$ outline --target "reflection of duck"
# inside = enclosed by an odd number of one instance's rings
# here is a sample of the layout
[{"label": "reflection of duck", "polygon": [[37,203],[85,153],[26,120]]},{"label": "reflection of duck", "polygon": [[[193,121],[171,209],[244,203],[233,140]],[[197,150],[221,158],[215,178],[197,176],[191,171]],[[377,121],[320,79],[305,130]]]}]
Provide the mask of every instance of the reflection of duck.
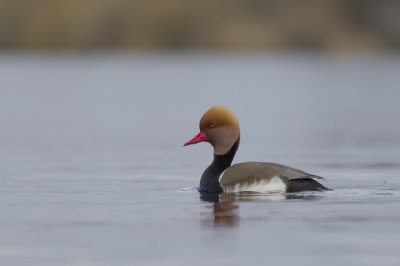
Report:
[{"label": "reflection of duck", "polygon": [[[290,167],[275,163],[255,162],[249,162],[236,164],[231,166],[232,161],[238,148],[240,140],[240,133],[238,121],[234,114],[227,108],[220,106],[216,106],[209,109],[203,116],[200,121],[200,133],[191,140],[184,144],[184,146],[205,141],[210,143],[214,149],[214,159],[212,163],[204,172],[200,181],[200,192],[213,193],[250,191],[257,192],[271,192],[275,191],[288,192],[295,192],[307,190],[316,191],[328,190],[314,179],[323,179],[319,176],[313,175]],[[220,181],[219,177],[225,171]]]},{"label": "reflection of duck", "polygon": [[[237,193],[223,193],[221,196],[220,200],[224,202],[235,202],[256,201],[276,201],[283,200],[287,199],[287,194],[273,192],[275,193],[268,193],[246,192],[239,192]],[[209,194],[211,193],[206,193]]]},{"label": "reflection of duck", "polygon": [[[219,200],[222,202],[238,202],[261,201],[268,201],[291,200],[315,200],[320,198],[321,196],[314,194],[304,194],[294,193],[290,194],[276,193],[268,193],[246,192],[239,192],[237,193],[225,193],[221,194]],[[203,193],[208,194],[212,195],[212,193]],[[200,197],[204,200],[204,197]]]},{"label": "reflection of duck", "polygon": [[232,202],[215,202],[214,205],[213,216],[214,214],[214,226],[221,227],[233,227],[237,226],[239,222],[239,218],[236,214],[236,210],[238,209],[238,205],[236,203]]},{"label": "reflection of duck", "polygon": [[[275,193],[266,193],[244,192],[239,192],[237,193],[223,193],[219,198],[219,195],[215,193],[201,193],[201,199],[205,201],[213,202],[213,213],[212,211],[213,220],[212,221],[208,219],[203,220],[204,225],[208,226],[219,227],[237,227],[239,224],[240,218],[238,214],[239,202],[259,201],[263,201],[290,200],[317,200],[320,196],[313,194],[303,194],[295,193],[291,194]],[[213,197],[209,196],[213,195]]]},{"label": "reflection of duck", "polygon": [[208,193],[202,193],[202,199],[207,201],[211,198],[204,198],[203,195],[216,195],[217,198],[212,198],[211,201],[213,201],[213,213],[212,211],[213,221],[207,219],[203,221],[205,225],[209,226],[218,227],[235,227],[239,226],[240,217],[238,216],[239,202],[258,201],[262,201],[291,200],[314,200],[319,198],[319,196],[310,194],[311,195],[304,195],[296,193],[292,194],[274,193],[266,193],[242,192],[237,193],[223,193],[220,198],[218,194]]}]

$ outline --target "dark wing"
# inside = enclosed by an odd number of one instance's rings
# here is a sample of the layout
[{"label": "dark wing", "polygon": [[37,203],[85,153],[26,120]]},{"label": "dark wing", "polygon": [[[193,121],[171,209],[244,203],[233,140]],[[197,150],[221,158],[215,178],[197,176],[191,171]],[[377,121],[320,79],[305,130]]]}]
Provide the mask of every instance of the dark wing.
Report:
[{"label": "dark wing", "polygon": [[266,164],[277,169],[283,173],[285,173],[286,174],[282,174],[290,179],[307,178],[311,178],[324,180],[324,178],[323,177],[311,174],[308,173],[301,170],[286,166],[281,164],[275,163],[264,163]]}]

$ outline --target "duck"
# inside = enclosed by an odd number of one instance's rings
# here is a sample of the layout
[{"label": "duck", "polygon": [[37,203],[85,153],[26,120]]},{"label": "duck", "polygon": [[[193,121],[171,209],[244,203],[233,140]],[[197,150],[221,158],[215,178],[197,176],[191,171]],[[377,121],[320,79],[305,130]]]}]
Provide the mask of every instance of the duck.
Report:
[{"label": "duck", "polygon": [[201,117],[199,125],[200,131],[196,136],[183,145],[186,146],[204,142],[212,144],[214,157],[212,162],[205,170],[201,176],[199,190],[200,193],[213,193],[258,192],[262,193],[279,192],[322,191],[330,190],[316,180],[323,180],[324,178],[320,176],[311,174],[291,167],[276,163],[266,162],[244,162],[232,165],[232,162],[239,146],[240,140],[240,131],[238,119],[232,111],[226,107],[222,106],[213,106]]}]

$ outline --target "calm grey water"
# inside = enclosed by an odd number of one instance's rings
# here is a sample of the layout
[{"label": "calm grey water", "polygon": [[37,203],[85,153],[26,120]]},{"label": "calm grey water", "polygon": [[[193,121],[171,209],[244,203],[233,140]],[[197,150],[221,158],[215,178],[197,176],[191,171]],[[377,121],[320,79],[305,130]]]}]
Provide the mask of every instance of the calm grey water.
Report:
[{"label": "calm grey water", "polygon": [[[228,54],[166,55],[56,55],[2,54],[0,60],[0,265],[256,265],[400,265],[400,57],[339,58],[307,55],[232,55]],[[198,120],[211,105],[229,106],[237,115],[241,124],[241,145],[234,162],[251,161],[268,161],[281,163],[326,177],[323,184],[335,190],[321,193],[309,192],[288,195],[223,195],[219,203],[203,201],[196,190],[202,172],[212,159],[212,148],[205,143],[183,148],[182,144],[198,133]]]}]

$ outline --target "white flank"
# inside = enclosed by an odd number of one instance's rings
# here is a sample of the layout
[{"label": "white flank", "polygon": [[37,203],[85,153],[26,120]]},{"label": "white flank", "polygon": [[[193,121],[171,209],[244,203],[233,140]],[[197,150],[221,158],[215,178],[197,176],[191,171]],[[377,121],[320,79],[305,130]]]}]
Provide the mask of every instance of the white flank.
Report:
[{"label": "white flank", "polygon": [[262,179],[262,180],[249,183],[246,183],[242,185],[240,184],[236,184],[235,186],[223,187],[224,192],[232,193],[237,192],[245,192],[243,191],[252,192],[268,193],[273,192],[285,192],[286,190],[286,184],[282,181],[280,177],[276,176],[275,176],[268,180],[266,180]]}]

